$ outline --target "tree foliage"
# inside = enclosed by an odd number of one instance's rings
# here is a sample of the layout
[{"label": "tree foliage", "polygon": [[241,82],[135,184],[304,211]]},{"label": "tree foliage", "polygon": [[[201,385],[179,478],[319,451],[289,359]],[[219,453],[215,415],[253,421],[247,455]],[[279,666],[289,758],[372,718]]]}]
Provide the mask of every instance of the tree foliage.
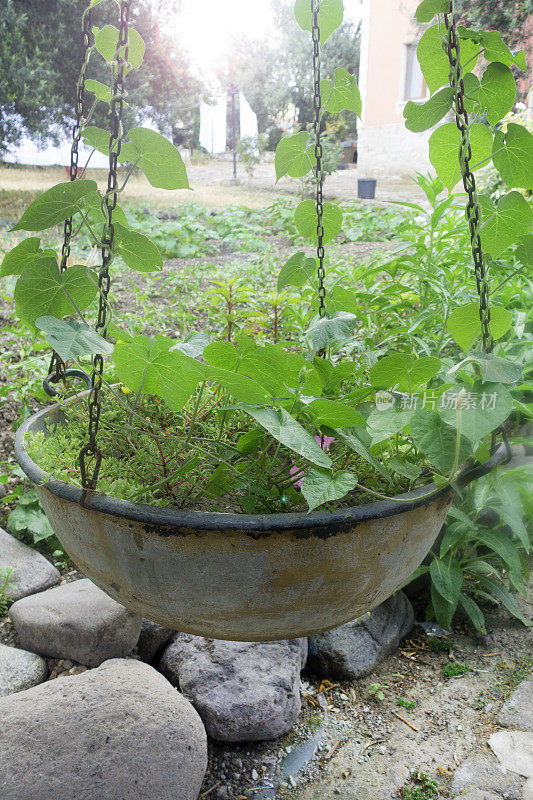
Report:
[{"label": "tree foliage", "polygon": [[462,23],[469,26],[495,30],[499,31],[509,46],[519,48],[523,46],[527,38],[526,27],[528,20],[533,13],[533,0],[455,0],[456,11]]}]

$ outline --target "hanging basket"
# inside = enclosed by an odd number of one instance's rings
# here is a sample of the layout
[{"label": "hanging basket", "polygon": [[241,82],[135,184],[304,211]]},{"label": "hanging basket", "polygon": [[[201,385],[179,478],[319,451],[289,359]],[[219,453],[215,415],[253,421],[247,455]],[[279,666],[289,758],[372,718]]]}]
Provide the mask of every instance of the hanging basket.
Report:
[{"label": "hanging basket", "polygon": [[[328,512],[253,515],[175,510],[130,502],[91,492],[82,506],[82,489],[70,484],[52,480],[28,455],[25,445],[25,433],[50,430],[50,422],[60,425],[65,416],[57,404],[30,417],[17,431],[14,450],[20,466],[36,487],[37,493],[57,537],[78,567],[109,595],[135,613],[175,630],[214,638],[242,641],[266,641],[311,635],[353,620],[378,605],[404,584],[429,551],[440,530],[454,497],[450,487],[424,498],[436,486],[430,485],[400,496],[410,502],[386,501]],[[462,474],[457,483],[463,486],[494,468],[506,458],[503,446],[483,465]]]}]

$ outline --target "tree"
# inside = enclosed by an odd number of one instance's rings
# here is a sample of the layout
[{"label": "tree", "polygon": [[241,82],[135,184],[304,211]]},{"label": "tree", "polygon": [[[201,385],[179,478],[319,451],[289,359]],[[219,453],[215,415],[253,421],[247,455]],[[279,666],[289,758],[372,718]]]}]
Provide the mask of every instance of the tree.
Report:
[{"label": "tree", "polygon": [[[80,65],[82,41],[81,32],[81,18],[88,0],[3,0],[0,4],[0,152],[19,140],[24,133],[43,143],[56,140],[59,132],[70,132],[74,115],[75,87]],[[204,91],[201,81],[191,76],[185,52],[174,39],[162,33],[156,14],[157,4],[142,0],[132,7],[132,27],[136,28],[146,42],[145,66],[141,74],[132,70],[127,80],[128,106],[125,110],[125,123],[127,127],[149,115],[175,141],[179,141],[192,130],[198,112],[200,95]],[[117,24],[117,9],[114,3],[101,3],[93,8],[93,23],[99,27],[108,23]],[[104,61],[96,54],[90,59],[89,76],[105,82],[109,80]],[[106,106],[99,104],[94,123],[106,127]]]},{"label": "tree", "polygon": [[522,48],[527,39],[526,25],[533,12],[533,0],[455,0],[456,11],[462,23],[468,26],[499,31],[504,39],[511,48]]},{"label": "tree", "polygon": [[[241,38],[233,41],[224,67],[218,74],[224,89],[232,84],[243,91],[258,117],[259,130],[263,132],[274,125],[294,107],[296,124],[302,128],[312,123],[314,116],[312,91],[313,85],[312,52],[309,33],[301,30],[293,17],[293,5],[285,0],[272,0],[275,23],[275,38],[271,41],[260,41]],[[341,27],[325,42],[322,61],[322,71],[324,76],[330,75],[335,67],[343,67],[353,74],[358,74],[360,44],[359,27],[345,21]]]}]

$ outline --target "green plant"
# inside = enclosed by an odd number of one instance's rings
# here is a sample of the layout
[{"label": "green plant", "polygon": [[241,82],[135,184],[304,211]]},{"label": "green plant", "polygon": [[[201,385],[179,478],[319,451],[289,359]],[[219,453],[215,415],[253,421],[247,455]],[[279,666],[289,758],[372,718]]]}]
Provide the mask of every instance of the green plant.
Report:
[{"label": "green plant", "polygon": [[426,773],[417,770],[412,772],[410,780],[414,786],[404,786],[400,791],[401,800],[433,800],[439,796],[440,787],[437,781],[429,777]]},{"label": "green plant", "polygon": [[383,690],[388,689],[388,686],[376,682],[369,684],[368,690],[368,694],[381,703],[385,698],[385,694]]},{"label": "green plant", "polygon": [[[261,220],[234,208],[206,224],[205,213],[190,207],[180,223],[172,220],[150,240],[138,211],[135,230],[118,202],[135,168],[140,169],[155,188],[188,188],[188,178],[179,151],[162,136],[141,127],[122,132],[118,116],[123,76],[141,65],[144,47],[141,37],[130,29],[127,59],[116,28],[96,29],[89,56],[99,53],[111,70],[113,86],[89,84],[96,100],[81,126],[85,142],[123,163],[120,186],[111,168],[111,189],[102,196],[93,180],[75,181],[54,186],[31,203],[13,230],[40,232],[67,220],[105,255],[101,271],[81,262],[67,269],[43,234],[22,241],[5,256],[0,274],[18,276],[14,290],[17,313],[35,336],[45,338],[64,363],[92,368],[97,399],[105,396],[110,408],[102,414],[100,437],[105,456],[100,486],[122,497],[140,496],[148,503],[234,508],[247,513],[349,505],[383,497],[435,480],[426,497],[454,484],[461,465],[472,458],[486,460],[492,435],[523,400],[520,385],[525,359],[512,342],[512,312],[494,303],[489,323],[484,272],[504,255],[521,259],[529,241],[524,233],[532,213],[523,195],[513,190],[494,208],[471,187],[470,232],[464,222],[464,202],[450,192],[469,164],[474,168],[491,160],[512,190],[531,180],[523,157],[533,141],[527,130],[509,124],[505,133],[495,127],[509,98],[509,63],[523,61],[487,33],[463,29],[458,33],[465,55],[481,49],[490,63],[479,85],[470,70],[477,60],[472,54],[448,87],[449,67],[442,48],[448,41],[441,15],[422,37],[418,53],[432,95],[425,105],[406,104],[406,125],[413,131],[433,127],[452,106],[459,110],[463,76],[472,117],[464,122],[463,133],[445,124],[430,136],[430,155],[439,179],[418,178],[432,207],[422,222],[391,211],[414,253],[396,254],[388,275],[393,284],[383,288],[380,263],[359,269],[340,264],[332,247],[326,308],[322,307],[324,269],[329,265],[321,250],[341,233],[344,213],[336,204],[324,202],[318,242],[319,217],[315,200],[302,200],[291,215],[285,206],[269,210],[266,224],[285,226],[318,251],[297,250],[282,266],[272,300],[273,324],[262,325],[249,282],[237,274],[211,281],[207,311],[221,341],[194,331],[180,339],[162,333],[160,311],[151,311],[143,289],[137,295],[148,329],[139,334],[111,318],[112,298],[107,291],[108,266],[117,261],[140,275],[160,271],[164,254],[202,252],[207,229],[211,245],[230,236],[239,249],[250,250],[263,238]],[[321,81],[322,102],[314,129],[281,138],[275,156],[276,177],[312,178],[318,190],[329,167],[327,157],[317,166],[326,114],[361,113],[361,100],[354,75],[337,68]],[[86,420],[72,412],[62,435],[30,440],[35,459],[53,473],[80,482],[76,454]],[[481,236],[487,254],[482,258],[475,246],[477,276],[482,296],[481,313],[464,286],[471,232]],[[342,18],[342,0],[335,0],[319,9],[321,46]],[[90,124],[96,104],[111,102],[114,135]],[[446,558],[440,596],[446,601],[457,580],[456,561]],[[296,1],[295,16],[303,30],[311,29],[311,2]],[[189,289],[177,275],[166,283],[171,299]],[[443,4],[423,2],[417,13],[426,22]],[[91,303],[97,296],[99,307],[97,327],[89,326]],[[495,291],[515,281],[522,268],[514,266]],[[280,318],[279,296],[285,294],[294,298]],[[89,472],[95,464],[92,447],[85,464]],[[483,220],[473,223],[472,213],[480,208]],[[431,303],[440,293],[443,298],[437,309]],[[478,121],[486,113],[492,128]],[[173,243],[177,227],[185,234]]]},{"label": "green plant", "polygon": [[453,662],[448,664],[447,664],[442,667],[442,673],[443,677],[448,679],[456,677],[463,677],[473,670],[468,664],[464,664],[459,662]]},{"label": "green plant", "polygon": [[249,178],[252,179],[255,169],[261,161],[261,154],[264,150],[266,145],[265,136],[262,134],[256,137],[244,137],[239,140],[237,144],[237,149],[240,159],[244,166]]},{"label": "green plant", "polygon": [[9,597],[9,593],[12,587],[9,579],[14,570],[11,569],[0,570],[0,617],[4,616],[7,612]]},{"label": "green plant", "polygon": [[403,697],[399,697],[396,701],[396,705],[407,709],[414,709],[416,706],[416,701],[408,700]]}]

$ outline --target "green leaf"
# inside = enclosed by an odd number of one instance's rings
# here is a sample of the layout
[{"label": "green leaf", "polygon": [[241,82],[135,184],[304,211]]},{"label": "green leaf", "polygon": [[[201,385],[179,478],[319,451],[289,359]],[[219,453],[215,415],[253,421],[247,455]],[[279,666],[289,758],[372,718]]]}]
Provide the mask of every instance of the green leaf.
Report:
[{"label": "green leaf", "polygon": [[[456,184],[461,180],[461,171],[459,159],[459,151],[461,139],[461,135],[455,123],[445,123],[437,128],[431,135],[429,142],[429,158],[436,171],[438,176],[447,188],[451,191]],[[474,124],[470,130],[470,143],[472,151],[471,168],[479,168],[488,164],[491,158],[493,137],[489,128],[482,124]]]},{"label": "green leaf", "polygon": [[463,580],[463,574],[459,564],[454,558],[442,559],[435,557],[430,564],[430,573],[431,579],[436,589],[441,596],[450,603],[455,604],[457,603]]},{"label": "green leaf", "polygon": [[338,68],[334,70],[334,78],[333,83],[328,79],[321,81],[320,86],[324,106],[330,114],[334,114],[339,113],[345,110],[354,112],[357,116],[361,117],[362,107],[362,102],[355,75],[351,75],[348,71],[342,68]]},{"label": "green leaf", "polygon": [[524,126],[509,122],[505,135],[502,131],[495,131],[493,149],[493,163],[505,183],[512,188],[533,188],[533,136]]},{"label": "green leaf", "polygon": [[287,286],[294,286],[299,287],[308,283],[315,275],[317,267],[315,258],[306,258],[304,251],[299,251],[291,256],[282,267],[279,274],[277,284],[277,291],[280,292]]},{"label": "green leaf", "polygon": [[500,557],[506,568],[508,568],[515,581],[522,585],[522,566],[518,549],[505,532],[499,532],[485,531],[479,528],[476,530],[476,539]]},{"label": "green leaf", "polygon": [[309,512],[327,502],[330,502],[342,498],[355,488],[357,481],[356,476],[347,471],[340,470],[336,472],[314,468],[310,468],[303,479],[301,487],[301,491],[307,502],[309,507]]},{"label": "green leaf", "polygon": [[31,329],[35,331],[35,320],[42,316],[51,316],[59,318],[77,313],[74,303],[82,311],[93,301],[97,291],[95,282],[88,277],[86,267],[82,265],[71,266],[61,274],[55,258],[39,258],[27,266],[17,281],[14,292],[17,313]]},{"label": "green leaf", "polygon": [[183,341],[179,342],[171,347],[171,350],[177,350],[192,358],[196,358],[202,356],[211,339],[208,334],[193,331],[185,337]]},{"label": "green leaf", "polygon": [[11,275],[21,274],[26,266],[35,260],[39,249],[40,241],[40,237],[29,237],[21,242],[9,251],[3,259],[0,269],[0,277]]},{"label": "green leaf", "polygon": [[[467,352],[478,338],[482,335],[481,323],[479,313],[479,307],[477,303],[471,303],[457,308],[450,314],[447,325],[450,334],[463,350]],[[503,336],[510,328],[512,321],[512,315],[504,308],[497,306],[491,306],[491,329],[493,338],[497,340]]]},{"label": "green leaf", "polygon": [[412,101],[408,101],[405,106],[403,112],[406,128],[414,132],[422,132],[436,125],[445,115],[450,110],[453,99],[453,90],[450,87],[442,89],[432,96],[424,104],[419,104]]},{"label": "green leaf", "polygon": [[177,351],[170,352],[169,348],[174,342],[169,338],[160,336],[152,338],[144,336],[136,336],[132,341],[116,343],[114,357],[118,379],[135,392],[141,390],[146,394],[154,394],[165,400],[171,410],[175,412],[180,411],[187,402],[202,376],[200,363],[195,371],[193,359],[188,359]]},{"label": "green leaf", "polygon": [[449,372],[455,372],[464,365],[470,363],[474,363],[478,365],[481,371],[482,382],[507,383],[512,383],[520,380],[523,372],[523,365],[504,358],[498,357],[491,353],[485,354],[480,351],[473,353]]},{"label": "green leaf", "polygon": [[399,391],[411,392],[425,384],[440,371],[441,363],[440,359],[432,357],[424,357],[418,358],[411,354],[396,353],[386,356],[378,361],[371,369],[369,373],[370,384],[377,388],[389,389],[397,387]]},{"label": "green leaf", "polygon": [[[445,422],[439,414],[425,407],[416,411],[410,422],[410,430],[415,446],[424,453],[432,464],[443,474],[450,474],[454,462],[457,437],[457,432],[453,427]],[[459,464],[463,461],[470,448],[467,441],[461,435]]]},{"label": "green leaf", "polygon": [[97,184],[91,180],[76,180],[57,184],[44,192],[35,199],[26,210],[19,221],[12,230],[40,231],[62,222],[76,213],[79,209],[81,197],[97,190]]},{"label": "green leaf", "polygon": [[479,91],[476,98],[487,112],[487,119],[492,126],[502,119],[513,106],[516,99],[516,84],[513,74],[508,66],[496,61],[488,65],[481,80]]},{"label": "green leaf", "polygon": [[[84,142],[88,145],[95,148],[99,152],[107,156],[109,152],[110,136],[109,132],[95,126],[88,126],[83,129],[82,136]],[[124,142],[121,145],[121,151],[117,159],[118,163],[122,163],[125,161],[135,162],[138,156],[138,154],[132,143]],[[117,152],[117,142],[114,140],[113,151]]]},{"label": "green leaf", "polygon": [[92,79],[87,79],[85,82],[85,86],[86,90],[94,94],[98,100],[100,100],[108,104],[111,102],[112,94],[112,90],[108,86],[104,84],[99,81]]},{"label": "green leaf", "polygon": [[[116,59],[119,37],[119,32],[117,28],[111,25],[106,25],[101,29],[95,29],[94,36],[95,47],[108,63]],[[127,62],[130,67],[136,69],[140,67],[142,63],[145,50],[145,45],[143,39],[136,30],[129,28],[128,35],[128,57]],[[121,47],[122,55],[124,55],[125,49]]]},{"label": "green leaf", "polygon": [[481,34],[484,46],[484,56],[487,61],[492,62],[500,62],[509,67],[514,64],[525,72],[527,68],[524,49],[513,54],[503,39],[500,31],[485,31]]},{"label": "green leaf", "polygon": [[236,346],[227,341],[217,341],[208,345],[204,350],[203,355],[206,362],[212,366],[216,367],[220,367],[231,371],[236,370],[240,360],[240,356]]},{"label": "green leaf", "polygon": [[[318,220],[315,202],[309,199],[301,202],[297,207],[294,214],[294,221],[297,229],[302,236],[315,244],[317,243],[317,228]],[[323,204],[323,226],[324,232],[322,240],[324,245],[334,239],[341,232],[343,216],[341,209],[335,204],[327,202]]]},{"label": "green leaf", "polygon": [[[449,393],[455,396],[454,402],[448,404],[444,402],[439,407],[439,414],[443,421],[456,428],[459,420],[462,437],[475,444],[501,425],[509,416],[513,408],[513,400],[507,389],[502,384],[488,383],[483,383],[474,386],[474,391],[468,386],[455,385]],[[460,407],[460,415],[458,416],[455,399]]]},{"label": "green leaf", "polygon": [[483,222],[480,228],[480,232],[483,249],[495,259],[500,255],[523,234],[527,233],[531,225],[533,214],[527,202],[519,192],[513,191],[500,198],[496,208],[486,197],[482,197],[483,203]]},{"label": "green leaf", "polygon": [[431,601],[437,622],[445,630],[450,630],[456,609],[456,604],[455,606],[444,598],[437,590],[432,581],[431,586]]},{"label": "green leaf", "polygon": [[[449,80],[449,61],[444,46],[438,23],[426,30],[420,39],[417,48],[417,57],[429,88],[432,93],[441,87],[447,85]],[[469,73],[473,70],[477,61],[476,54],[480,48],[474,42],[467,40],[461,40],[460,59],[462,67]]]},{"label": "green leaf", "polygon": [[272,408],[258,406],[247,403],[240,403],[238,407],[250,415],[278,441],[292,450],[318,466],[328,468],[332,465],[331,459],[319,446],[312,435],[307,431],[283,408],[278,411]]},{"label": "green leaf", "polygon": [[150,272],[162,269],[163,261],[160,251],[157,246],[145,235],[130,229],[118,223],[114,223],[114,249],[117,255],[121,256],[128,267],[140,272]]},{"label": "green leaf", "polygon": [[522,622],[526,626],[530,628],[533,624],[531,621],[526,619],[520,610],[513,596],[500,584],[490,578],[484,576],[480,576],[480,581],[485,588],[495,600],[500,602],[510,613]]},{"label": "green leaf", "polygon": [[[469,529],[465,527],[465,525],[458,522],[447,525],[440,547],[439,553],[441,560],[451,549],[455,550],[458,545],[465,539]],[[454,557],[454,553],[452,553],[452,557]]]},{"label": "green leaf", "polygon": [[[139,158],[138,165],[145,175],[151,185],[155,187],[170,190],[190,188],[184,163],[179,151],[172,143],[159,133],[145,128],[140,127],[131,129],[128,133],[128,137],[138,154],[135,161]],[[127,149],[123,157],[128,161],[132,160]]]},{"label": "green leaf", "polygon": [[431,21],[436,14],[445,13],[449,12],[449,0],[422,0],[415,12],[415,18],[418,23],[427,23]]},{"label": "green leaf", "polygon": [[[320,4],[317,18],[320,31],[320,43],[323,44],[329,37],[342,23],[344,10],[342,0],[320,0]],[[294,15],[300,27],[304,30],[311,31],[313,21],[311,11],[311,4],[310,0],[296,0],[294,6]]]},{"label": "green leaf", "polygon": [[516,250],[516,256],[523,266],[529,266],[533,265],[533,234],[528,234],[528,235],[520,237],[518,246]]},{"label": "green leaf", "polygon": [[354,408],[343,403],[325,399],[316,399],[306,408],[313,414],[315,423],[317,427],[324,425],[333,428],[340,428],[366,426],[366,422],[363,416]]},{"label": "green leaf", "polygon": [[114,351],[113,345],[98,334],[85,323],[74,319],[64,320],[58,319],[52,316],[41,316],[36,319],[35,323],[37,328],[44,331],[46,340],[64,362],[73,359],[92,354],[108,354]]},{"label": "green leaf", "polygon": [[336,312],[333,314],[320,319],[311,325],[307,331],[306,334],[315,350],[319,350],[346,339],[350,337],[353,331],[357,319],[355,315],[345,312]]},{"label": "green leaf", "polygon": [[333,429],[334,436],[345,444],[348,448],[352,450],[365,460],[372,465],[372,467],[388,481],[392,483],[392,477],[389,471],[385,468],[383,464],[377,460],[359,438],[356,434],[351,434],[339,429]]},{"label": "green leaf", "polygon": [[249,402],[261,404],[269,402],[269,397],[265,387],[260,384],[255,380],[243,374],[239,374],[232,371],[217,367],[206,367],[205,374],[208,380],[216,382],[228,392],[232,397],[241,402]]},{"label": "green leaf", "polygon": [[276,182],[282,177],[286,175],[293,177],[303,177],[316,163],[316,158],[309,133],[302,131],[299,133],[283,137],[279,142],[276,148],[275,161]]},{"label": "green leaf", "polygon": [[413,463],[394,458],[389,458],[386,465],[396,473],[405,477],[412,481],[419,477],[421,473],[421,468]]},{"label": "green leaf", "polygon": [[468,617],[476,629],[482,633],[486,633],[485,620],[483,613],[475,601],[469,596],[461,592],[459,599],[460,603]]},{"label": "green leaf", "polygon": [[403,429],[409,424],[415,412],[415,409],[399,409],[394,406],[387,408],[377,408],[373,410],[367,419],[367,424],[372,437],[372,445],[377,444],[390,438]]}]

